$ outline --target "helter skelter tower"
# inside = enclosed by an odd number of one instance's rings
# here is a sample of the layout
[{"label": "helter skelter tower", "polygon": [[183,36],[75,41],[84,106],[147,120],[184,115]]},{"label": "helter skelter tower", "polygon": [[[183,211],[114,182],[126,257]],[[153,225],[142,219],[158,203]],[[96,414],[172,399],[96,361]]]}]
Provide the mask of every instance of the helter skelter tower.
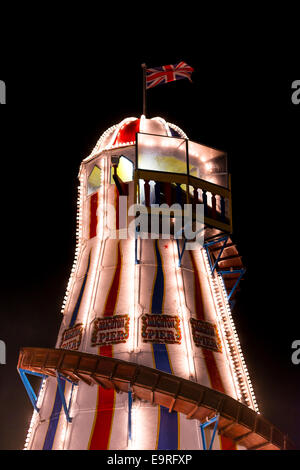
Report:
[{"label": "helter skelter tower", "polygon": [[[82,162],[79,174],[78,222],[76,255],[62,309],[63,317],[55,349],[23,348],[20,353],[18,369],[34,408],[25,448],[30,449],[220,449],[285,449],[291,446],[287,438],[260,415],[242,353],[230,309],[230,302],[244,271],[241,259],[232,240],[231,195],[226,153],[190,141],[181,129],[159,117],[150,119],[128,118],[110,128],[101,136],[90,156]],[[161,222],[155,238],[147,237],[138,227],[134,238],[127,237],[126,226],[134,220],[134,215],[118,208],[138,203],[148,211],[153,204],[191,204],[194,210],[197,203],[204,206],[204,246],[188,251],[185,238],[177,239],[171,234],[166,239]],[[29,373],[42,377],[40,390],[37,397],[28,379]]]}]

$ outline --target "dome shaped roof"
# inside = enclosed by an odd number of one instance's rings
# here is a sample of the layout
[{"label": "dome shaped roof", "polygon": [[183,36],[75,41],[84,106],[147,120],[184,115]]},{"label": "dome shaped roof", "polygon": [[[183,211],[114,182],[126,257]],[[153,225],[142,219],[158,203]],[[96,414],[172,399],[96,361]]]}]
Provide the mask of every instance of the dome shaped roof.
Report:
[{"label": "dome shaped roof", "polygon": [[133,145],[135,142],[136,133],[139,132],[167,136],[172,136],[182,138],[187,138],[186,134],[181,129],[175,125],[167,122],[161,117],[155,117],[147,120],[143,114],[140,118],[130,117],[125,119],[118,124],[111,127],[104,132],[98,141],[90,156],[90,157],[104,150],[127,145]]}]

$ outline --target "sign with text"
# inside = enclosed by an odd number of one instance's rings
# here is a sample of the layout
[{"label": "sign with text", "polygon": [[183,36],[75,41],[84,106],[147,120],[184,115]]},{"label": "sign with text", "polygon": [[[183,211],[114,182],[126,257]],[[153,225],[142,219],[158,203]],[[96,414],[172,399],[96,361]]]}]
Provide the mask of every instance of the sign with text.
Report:
[{"label": "sign with text", "polygon": [[190,320],[192,331],[193,340],[196,347],[200,347],[218,352],[222,352],[221,342],[218,333],[216,325],[212,323],[202,320],[195,319],[191,318]]},{"label": "sign with text", "polygon": [[73,350],[78,350],[79,347],[81,343],[82,337],[83,326],[82,324],[78,324],[73,327],[67,329],[63,332],[62,337],[60,348],[64,349]]},{"label": "sign with text", "polygon": [[129,315],[115,315],[110,317],[98,318],[95,320],[93,328],[91,342],[91,346],[102,346],[106,345],[113,344],[125,343],[128,338],[129,334]]},{"label": "sign with text", "polygon": [[178,316],[159,314],[146,314],[142,316],[142,336],[143,342],[170,344],[181,343],[181,338],[180,319]]}]

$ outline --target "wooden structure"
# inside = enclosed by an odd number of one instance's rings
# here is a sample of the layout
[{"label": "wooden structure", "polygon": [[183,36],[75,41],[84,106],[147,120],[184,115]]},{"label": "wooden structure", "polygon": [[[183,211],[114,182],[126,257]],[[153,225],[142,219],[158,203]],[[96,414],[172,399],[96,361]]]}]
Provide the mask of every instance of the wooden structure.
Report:
[{"label": "wooden structure", "polygon": [[56,377],[57,373],[76,384],[82,381],[89,385],[97,384],[107,389],[115,389],[118,393],[131,391],[136,399],[144,400],[167,408],[185,414],[187,419],[196,419],[202,422],[219,414],[218,432],[231,439],[250,450],[290,450],[294,449],[293,443],[275,427],[256,412],[229,396],[197,383],[151,368],[113,358],[59,349],[33,348],[22,348],[19,355],[18,369],[43,375]]}]

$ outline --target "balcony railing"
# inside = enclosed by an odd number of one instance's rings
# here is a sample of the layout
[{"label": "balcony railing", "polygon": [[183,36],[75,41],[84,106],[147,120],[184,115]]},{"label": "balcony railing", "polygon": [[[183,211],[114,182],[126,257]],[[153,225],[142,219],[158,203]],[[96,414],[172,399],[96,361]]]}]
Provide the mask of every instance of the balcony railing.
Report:
[{"label": "balcony railing", "polygon": [[204,221],[206,226],[216,228],[227,233],[231,233],[232,229],[231,200],[231,190],[223,187],[195,177],[190,175],[147,170],[137,169],[134,175],[135,186],[134,193],[136,196],[136,202],[150,208],[152,204],[161,204],[165,203],[170,206],[177,203],[183,208],[184,204],[191,204],[193,208],[193,214],[195,215],[196,204],[204,204]]}]

